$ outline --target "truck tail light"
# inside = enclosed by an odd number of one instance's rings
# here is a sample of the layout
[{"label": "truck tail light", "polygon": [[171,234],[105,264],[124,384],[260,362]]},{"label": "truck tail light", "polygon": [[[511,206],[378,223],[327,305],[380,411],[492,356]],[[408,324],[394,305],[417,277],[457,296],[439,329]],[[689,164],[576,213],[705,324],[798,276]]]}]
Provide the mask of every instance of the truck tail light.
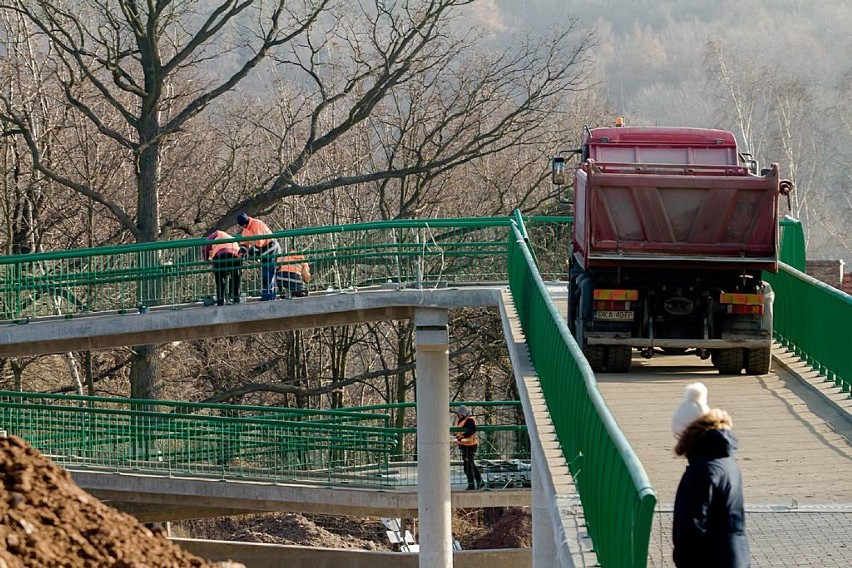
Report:
[{"label": "truck tail light", "polygon": [[759,315],[763,315],[764,311],[764,305],[754,305],[732,304],[727,304],[727,313],[732,314]]},{"label": "truck tail light", "polygon": [[764,313],[764,294],[724,293],[720,294],[720,303],[725,304],[727,309],[727,313],[732,314],[761,315]]},{"label": "truck tail light", "polygon": [[603,310],[606,311],[616,311],[631,310],[631,302],[627,301],[601,300],[594,300],[594,309],[599,311]]},{"label": "truck tail light", "polygon": [[595,289],[593,292],[593,299],[597,300],[630,301],[634,301],[638,300],[638,290],[627,290],[605,289]]}]

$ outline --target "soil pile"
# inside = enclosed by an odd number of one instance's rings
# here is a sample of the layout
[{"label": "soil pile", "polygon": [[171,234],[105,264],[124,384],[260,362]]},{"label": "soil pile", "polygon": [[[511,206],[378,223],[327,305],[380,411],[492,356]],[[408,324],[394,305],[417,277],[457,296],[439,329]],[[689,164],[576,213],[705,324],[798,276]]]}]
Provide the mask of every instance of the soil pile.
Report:
[{"label": "soil pile", "polygon": [[[172,526],[173,533],[180,537],[345,549],[376,550],[397,550],[388,540],[385,527],[378,518],[289,513],[268,513],[176,522]],[[453,537],[459,541],[463,549],[528,548],[532,547],[532,523],[529,509],[517,508],[493,508],[489,509],[457,509],[453,511],[452,528]]]},{"label": "soil pile", "polygon": [[531,515],[528,509],[518,508],[510,508],[498,519],[490,531],[476,539],[471,546],[472,549],[528,548],[532,548],[532,522]]},{"label": "soil pile", "polygon": [[180,522],[173,525],[175,533],[194,538],[212,539],[273,544],[306,546],[341,549],[352,549],[371,550],[390,549],[383,527],[378,519],[340,517],[317,515],[304,515],[296,513],[272,513],[270,514],[248,515]]},{"label": "soil pile", "polygon": [[106,506],[74,483],[67,472],[54,464],[20,438],[9,436],[0,438],[0,547],[0,568],[26,567],[86,567],[145,568],[234,567],[242,565],[231,563],[210,563],[186,552],[168,540],[163,533],[154,533],[138,523],[133,517]]}]

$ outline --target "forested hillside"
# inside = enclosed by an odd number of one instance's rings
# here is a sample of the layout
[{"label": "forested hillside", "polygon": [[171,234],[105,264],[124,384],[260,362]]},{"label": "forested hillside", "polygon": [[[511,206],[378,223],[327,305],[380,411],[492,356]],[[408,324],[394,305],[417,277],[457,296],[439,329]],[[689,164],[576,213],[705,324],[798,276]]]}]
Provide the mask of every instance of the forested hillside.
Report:
[{"label": "forested hillside", "polygon": [[[815,2],[804,0],[703,1],[699,0],[540,0],[520,3],[513,0],[492,0],[483,20],[494,31],[494,42],[508,41],[515,35],[537,35],[575,15],[580,18],[580,25],[593,27],[597,41],[591,52],[600,83],[613,110],[626,117],[628,124],[656,124],[728,128],[737,134],[739,141],[763,163],[781,162],[783,173],[795,180],[798,190],[792,197],[792,214],[805,222],[809,254],[814,259],[841,258],[852,264],[852,92],[852,33],[852,3],[842,0]],[[580,136],[569,132],[567,138]]]}]

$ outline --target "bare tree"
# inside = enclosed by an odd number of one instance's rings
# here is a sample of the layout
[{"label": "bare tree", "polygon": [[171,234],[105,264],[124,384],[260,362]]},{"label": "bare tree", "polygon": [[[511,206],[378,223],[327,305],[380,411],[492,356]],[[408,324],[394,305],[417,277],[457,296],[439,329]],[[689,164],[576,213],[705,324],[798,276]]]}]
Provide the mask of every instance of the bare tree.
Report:
[{"label": "bare tree", "polygon": [[838,196],[833,190],[837,176],[825,165],[827,156],[842,156],[844,144],[835,142],[839,151],[832,151],[832,142],[843,138],[843,133],[826,118],[833,114],[816,87],[797,78],[787,69],[773,65],[764,65],[752,60],[734,62],[733,56],[717,42],[709,42],[708,47],[708,79],[718,97],[718,109],[722,124],[735,129],[747,148],[765,163],[781,162],[782,174],[795,182],[796,190],[789,196],[787,213],[803,221],[809,250],[842,249],[844,240],[836,204],[844,199],[842,191]]},{"label": "bare tree", "polygon": [[[266,3],[225,1],[203,13],[194,11],[203,6],[165,1],[141,5],[133,0],[62,2],[17,0],[0,3],[0,12],[21,15],[34,26],[45,47],[35,57],[46,56],[55,63],[53,78],[62,88],[67,106],[87,119],[102,137],[123,150],[136,182],[136,203],[113,200],[102,188],[68,168],[48,161],[38,140],[33,114],[9,97],[3,97],[3,120],[14,127],[27,143],[37,171],[106,208],[137,241],[155,241],[160,235],[161,160],[168,141],[203,109],[243,80],[272,50],[297,38],[321,15],[329,2],[306,3],[294,10],[283,0],[268,7]],[[131,374],[131,396],[155,399],[159,389],[156,382],[158,359],[155,346],[138,346]],[[176,86],[206,62],[239,51],[244,55],[231,74],[206,81],[202,87],[179,90]],[[239,33],[245,22],[255,19],[261,24],[250,33]]]},{"label": "bare tree", "polygon": [[[490,56],[475,51],[475,36],[459,32],[454,19],[471,0],[419,0],[403,3],[381,0],[369,2],[224,0],[201,3],[182,3],[166,0],[141,4],[133,0],[57,2],[50,0],[0,0],[0,13],[21,15],[33,28],[40,56],[53,64],[50,79],[62,90],[67,108],[95,128],[101,141],[113,144],[124,155],[125,171],[135,182],[135,192],[117,195],[74,169],[71,163],[51,163],[39,142],[31,111],[5,95],[0,119],[25,140],[37,172],[100,206],[137,241],[156,241],[164,229],[178,227],[193,235],[210,226],[230,226],[235,211],[263,214],[288,197],[316,195],[335,188],[383,180],[438,175],[468,161],[520,143],[531,143],[553,100],[583,87],[583,57],[590,40],[570,22],[554,37]],[[252,71],[273,71],[293,89],[294,101],[289,123],[280,121],[267,131],[268,176],[250,180],[248,187],[218,188],[227,206],[218,220],[202,216],[179,220],[180,210],[162,211],[163,196],[176,189],[162,168],[205,109],[221,109],[226,97],[248,80],[254,81],[241,98],[258,91],[264,99],[273,94]],[[359,126],[391,106],[399,114],[384,116],[395,140],[404,142],[405,153],[368,170],[357,163],[322,165],[323,153],[353,142]],[[137,347],[131,374],[131,396],[157,398],[158,350],[151,345]],[[371,156],[382,151],[380,140],[372,138],[369,151]]]},{"label": "bare tree", "polygon": [[707,42],[705,54],[705,65],[708,71],[708,89],[716,95],[717,105],[716,109],[722,123],[730,125],[735,131],[743,147],[756,156],[763,155],[763,147],[773,123],[770,115],[777,70],[773,68],[761,68],[754,59],[738,60],[721,41],[711,40]]}]

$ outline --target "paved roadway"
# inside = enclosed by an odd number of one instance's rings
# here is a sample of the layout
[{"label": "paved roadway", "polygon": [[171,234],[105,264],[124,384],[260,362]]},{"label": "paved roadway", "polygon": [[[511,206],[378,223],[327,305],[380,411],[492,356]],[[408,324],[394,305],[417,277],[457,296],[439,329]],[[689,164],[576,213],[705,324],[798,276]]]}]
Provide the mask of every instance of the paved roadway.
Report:
[{"label": "paved roadway", "polygon": [[604,398],[642,461],[660,499],[649,549],[649,567],[672,567],[670,534],[674,496],[685,462],[673,454],[674,439],[670,429],[671,416],[682,397],[684,384],[698,380],[708,385],[710,406],[725,409],[731,414],[740,445],[738,460],[743,473],[748,529],[753,567],[852,567],[852,401],[847,395],[827,397],[816,391],[825,387],[824,383],[788,356],[773,360],[771,373],[763,376],[719,376],[709,363],[689,354],[681,356],[657,355],[649,361],[636,354],[630,374],[598,374],[598,382]]}]

